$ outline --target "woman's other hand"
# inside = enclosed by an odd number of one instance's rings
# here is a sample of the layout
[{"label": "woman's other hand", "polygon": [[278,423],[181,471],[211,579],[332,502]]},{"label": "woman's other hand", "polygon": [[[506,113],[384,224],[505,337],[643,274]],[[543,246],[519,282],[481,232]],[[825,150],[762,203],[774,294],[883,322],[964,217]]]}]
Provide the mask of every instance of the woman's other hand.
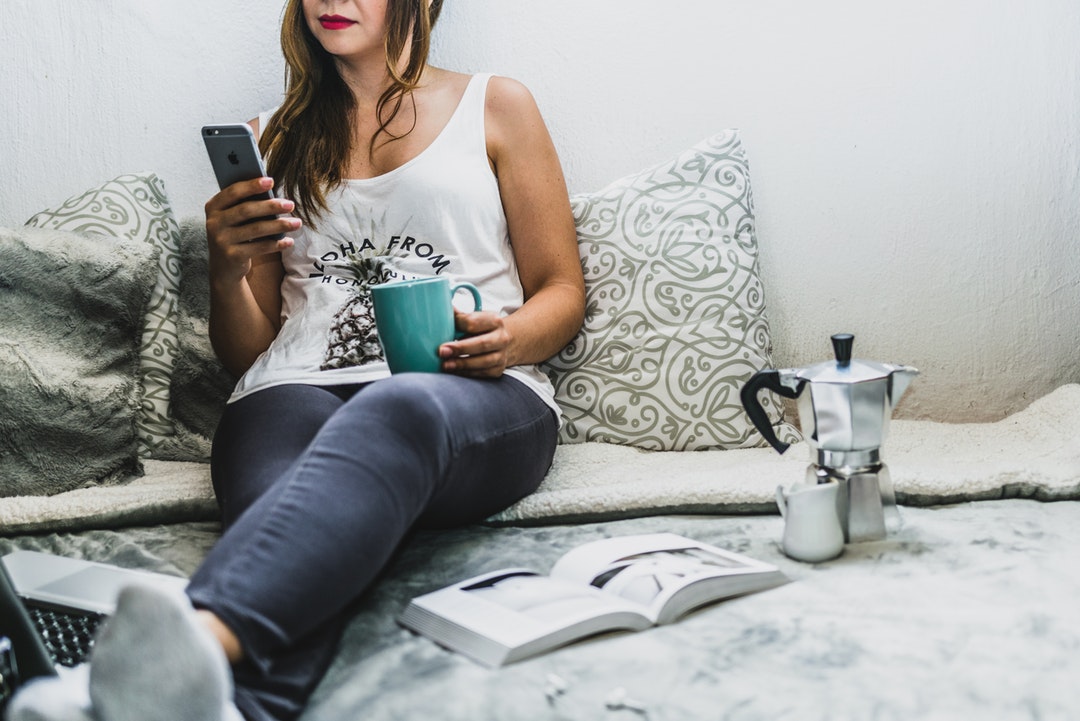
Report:
[{"label": "woman's other hand", "polygon": [[511,335],[504,322],[504,318],[493,312],[481,311],[466,313],[455,310],[455,327],[466,337],[441,345],[439,351],[443,371],[471,377],[494,378],[501,376],[506,368],[516,364],[510,357]]}]

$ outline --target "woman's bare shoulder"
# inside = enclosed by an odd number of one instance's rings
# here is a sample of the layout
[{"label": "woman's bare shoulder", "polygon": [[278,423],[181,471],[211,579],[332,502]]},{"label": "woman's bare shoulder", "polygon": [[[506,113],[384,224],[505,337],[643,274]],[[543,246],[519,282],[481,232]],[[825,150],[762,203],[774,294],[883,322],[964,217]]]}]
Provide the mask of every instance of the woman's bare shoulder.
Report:
[{"label": "woman's bare shoulder", "polygon": [[517,148],[534,143],[547,144],[547,130],[536,102],[530,90],[520,81],[502,76],[492,76],[488,84],[485,105],[485,124],[487,129],[488,153],[496,164],[504,150]]},{"label": "woman's bare shoulder", "polygon": [[531,92],[525,84],[518,80],[505,76],[493,75],[488,82],[486,103],[488,111],[503,114],[515,114],[524,112],[529,113],[534,112],[536,108],[536,103]]}]

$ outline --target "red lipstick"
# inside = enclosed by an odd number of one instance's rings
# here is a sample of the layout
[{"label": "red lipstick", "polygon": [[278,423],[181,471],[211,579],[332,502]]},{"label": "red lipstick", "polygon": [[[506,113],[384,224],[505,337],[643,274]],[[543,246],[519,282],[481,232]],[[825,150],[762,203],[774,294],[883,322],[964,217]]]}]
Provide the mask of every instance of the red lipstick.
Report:
[{"label": "red lipstick", "polygon": [[351,20],[342,16],[336,15],[323,15],[318,19],[323,28],[329,30],[340,30],[349,27],[355,23]]}]

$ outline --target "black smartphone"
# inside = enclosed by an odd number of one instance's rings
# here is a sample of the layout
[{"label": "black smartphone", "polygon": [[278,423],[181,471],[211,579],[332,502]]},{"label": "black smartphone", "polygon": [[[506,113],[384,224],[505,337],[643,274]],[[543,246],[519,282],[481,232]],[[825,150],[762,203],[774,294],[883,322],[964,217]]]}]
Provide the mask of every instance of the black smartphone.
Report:
[{"label": "black smartphone", "polygon": [[[207,125],[202,128],[202,135],[220,190],[238,182],[266,176],[265,167],[251,128],[245,123]],[[274,197],[272,191],[266,191],[250,199],[270,199]],[[260,239],[281,239],[285,235],[279,234]]]}]

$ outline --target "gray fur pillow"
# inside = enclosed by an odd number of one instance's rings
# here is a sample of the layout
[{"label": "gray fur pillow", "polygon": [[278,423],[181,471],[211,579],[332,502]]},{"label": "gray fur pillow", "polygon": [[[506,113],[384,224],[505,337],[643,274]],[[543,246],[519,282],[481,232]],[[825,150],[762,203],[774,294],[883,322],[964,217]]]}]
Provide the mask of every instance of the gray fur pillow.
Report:
[{"label": "gray fur pillow", "polygon": [[17,229],[0,228],[0,496],[50,495],[97,483],[117,482],[140,472],[136,420],[140,405],[139,352],[143,319],[156,280],[159,249],[145,242],[97,235],[25,227]]}]

